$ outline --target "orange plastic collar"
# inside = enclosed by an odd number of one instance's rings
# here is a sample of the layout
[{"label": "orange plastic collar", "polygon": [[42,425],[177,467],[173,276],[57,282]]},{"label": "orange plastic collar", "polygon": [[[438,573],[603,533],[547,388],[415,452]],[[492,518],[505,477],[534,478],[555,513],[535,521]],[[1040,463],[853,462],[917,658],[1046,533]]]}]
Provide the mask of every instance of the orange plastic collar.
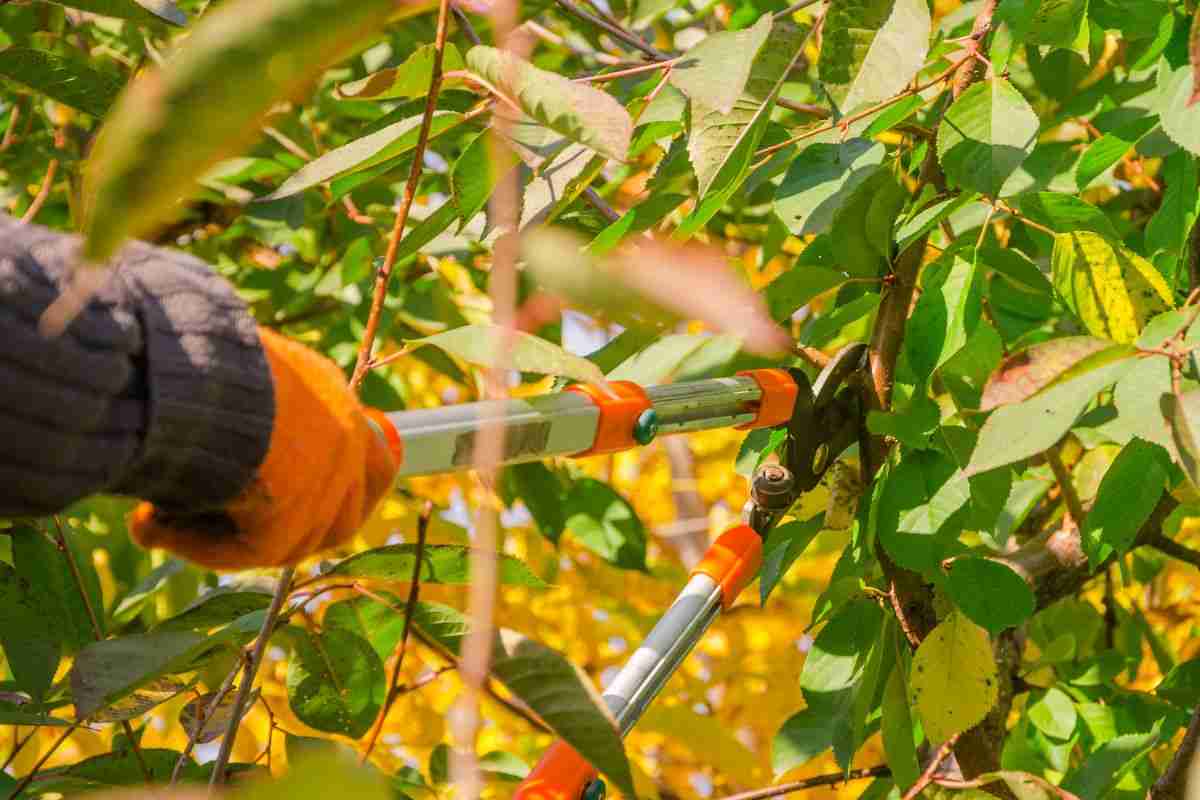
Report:
[{"label": "orange plastic collar", "polygon": [[728,610],[741,592],[757,575],[762,563],[762,537],[747,525],[740,525],[725,531],[709,548],[693,573],[707,575],[720,585],[722,592],[722,607]]},{"label": "orange plastic collar", "polygon": [[597,773],[590,763],[564,741],[558,739],[544,754],[538,763],[522,782],[513,795],[513,800],[580,800],[584,790]]},{"label": "orange plastic collar", "polygon": [[752,377],[758,384],[762,393],[758,406],[756,418],[750,422],[736,427],[743,430],[778,426],[788,421],[792,415],[798,393],[798,387],[794,379],[783,369],[768,368],[738,372],[737,375]]},{"label": "orange plastic collar", "polygon": [[395,428],[385,414],[377,409],[369,407],[363,407],[363,411],[366,417],[384,438],[395,461],[397,469],[403,464],[404,450],[403,441]]},{"label": "orange plastic collar", "polygon": [[612,453],[636,447],[637,443],[633,436],[639,416],[651,407],[651,402],[641,386],[627,381],[613,381],[606,385],[590,384],[578,384],[567,387],[567,391],[574,391],[589,397],[599,409],[600,415],[595,438],[591,448],[575,455],[579,456]]}]

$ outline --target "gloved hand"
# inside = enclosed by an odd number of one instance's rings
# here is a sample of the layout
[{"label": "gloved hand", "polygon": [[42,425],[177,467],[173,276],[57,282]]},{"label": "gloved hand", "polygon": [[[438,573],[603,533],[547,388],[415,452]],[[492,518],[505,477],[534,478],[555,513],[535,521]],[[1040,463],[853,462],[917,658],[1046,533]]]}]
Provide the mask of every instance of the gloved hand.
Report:
[{"label": "gloved hand", "polygon": [[[347,386],[340,370],[324,356],[269,329],[259,330],[274,384],[275,416],[268,452],[254,481],[220,511],[170,512],[145,502],[135,507],[130,524],[131,535],[141,546],[165,548],[210,569],[233,569],[290,564],[342,542],[354,534],[390,486],[401,459],[399,440],[386,437],[367,417],[379,413],[362,406]],[[385,420],[382,429],[392,431]]]}]

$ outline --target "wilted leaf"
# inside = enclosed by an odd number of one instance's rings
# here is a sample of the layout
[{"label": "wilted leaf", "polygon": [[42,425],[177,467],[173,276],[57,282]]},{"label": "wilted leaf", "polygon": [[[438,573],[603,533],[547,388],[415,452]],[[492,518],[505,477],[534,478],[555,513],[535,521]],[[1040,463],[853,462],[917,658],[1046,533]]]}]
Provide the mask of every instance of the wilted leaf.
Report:
[{"label": "wilted leaf", "polygon": [[[425,96],[430,89],[436,48],[432,43],[420,47],[399,66],[376,71],[361,79],[340,85],[337,91],[339,96],[348,99],[366,99],[377,100],[397,98],[416,98]],[[443,55],[442,73],[464,70],[465,66],[462,56],[453,43],[446,43]]]},{"label": "wilted leaf", "polygon": [[[204,693],[192,699],[180,710],[179,722],[190,738],[194,739],[196,744],[204,744],[221,737],[225,732],[232,717],[233,708],[238,690],[234,687],[224,695],[209,716],[205,717],[217,692]],[[257,700],[261,690],[257,686],[248,698],[246,708],[251,707]]]},{"label": "wilted leaf", "polygon": [[772,16],[764,13],[752,27],[739,30],[728,30],[711,33],[684,53],[670,71],[670,82],[692,101],[728,115],[745,89],[754,62],[772,31]]},{"label": "wilted leaf", "polygon": [[[506,367],[524,372],[564,376],[585,382],[601,382],[605,379],[596,365],[584,359],[571,354],[551,342],[521,331],[511,331],[511,344],[504,360]],[[434,346],[459,359],[478,366],[491,367],[498,363],[505,333],[500,326],[481,324],[460,327],[420,339],[407,340],[405,344],[407,350],[429,345]]]},{"label": "wilted leaf", "polygon": [[293,657],[289,660],[286,682],[290,707],[299,719],[307,725],[318,730],[359,738],[368,731],[380,708],[386,691],[384,669],[381,659],[365,640],[349,631],[335,628],[316,633],[292,627]]},{"label": "wilted leaf", "polygon": [[1013,175],[1033,149],[1039,129],[1038,117],[1018,90],[1003,78],[994,77],[976,83],[960,96],[948,110],[938,128],[937,147],[939,159],[948,179],[954,184],[993,197],[999,196],[1006,181]]},{"label": "wilted leaf", "polygon": [[764,131],[779,88],[800,52],[808,33],[787,24],[780,24],[774,29],[770,46],[762,48],[754,60],[744,91],[734,104],[731,111],[725,111],[694,99],[690,103],[691,128],[688,139],[688,153],[699,183],[698,196],[704,198],[711,193],[723,196],[740,185],[748,171],[755,151]]},{"label": "wilted leaf", "polygon": [[0,51],[0,77],[6,78],[54,100],[97,117],[102,117],[108,110],[120,90],[119,81],[94,69],[86,63],[62,57],[53,53],[24,47],[11,47]]},{"label": "wilted leaf", "polygon": [[1037,454],[1055,444],[1072,426],[1084,408],[1094,400],[1096,394],[1121,378],[1134,365],[1135,360],[1129,357],[1110,362],[1053,386],[1023,401],[1002,407],[992,413],[981,429],[978,442],[965,473],[975,475]]},{"label": "wilted leaf", "polygon": [[565,232],[553,229],[532,231],[523,238],[523,253],[527,264],[544,287],[590,308],[628,320],[635,311],[651,320],[698,319],[718,331],[728,331],[740,337],[746,350],[761,354],[778,354],[788,348],[791,338],[770,319],[761,296],[739,279],[722,253],[713,248],[645,240],[627,246],[597,263],[580,250],[578,240]]},{"label": "wilted leaf", "polygon": [[[311,161],[293,174],[271,193],[261,198],[264,202],[288,197],[319,184],[387,162],[414,149],[418,141],[421,117],[415,116],[394,123],[327,152]],[[435,137],[461,123],[463,115],[450,111],[436,111],[431,123],[430,138]]]},{"label": "wilted leaf", "polygon": [[1087,553],[1090,565],[1095,568],[1113,553],[1122,554],[1132,545],[1140,529],[1154,509],[1167,484],[1167,473],[1160,461],[1160,450],[1158,446],[1135,438],[1124,446],[1104,475],[1099,487],[1093,507],[1087,514],[1081,535],[1083,549]]},{"label": "wilted leaf", "polygon": [[1028,583],[1010,567],[998,561],[974,557],[954,558],[947,575],[946,587],[955,604],[967,617],[993,634],[1018,625],[1030,617],[1035,609],[1035,597]]},{"label": "wilted leaf", "polygon": [[845,112],[895,96],[914,78],[924,64],[931,32],[931,17],[925,0],[856,0],[831,5],[824,22],[823,41],[818,66],[821,80],[835,101]]},{"label": "wilted leaf", "polygon": [[809,145],[792,161],[782,182],[776,191],[774,204],[775,212],[795,236],[824,233],[833,221],[835,215],[860,184],[872,175],[882,165],[886,149],[881,143],[854,138],[838,144],[820,143]]},{"label": "wilted leaf", "polygon": [[564,502],[567,529],[584,545],[618,567],[645,571],[646,533],[639,517],[630,504],[607,484],[591,478],[585,478],[574,483]]},{"label": "wilted leaf", "polygon": [[615,723],[603,702],[582,672],[556,652],[537,642],[512,631],[503,630],[500,639],[500,648],[492,664],[493,674],[517,697],[527,704],[550,728],[588,760],[627,797],[634,797],[631,771]]},{"label": "wilted leaf", "polygon": [[1038,343],[1005,358],[989,378],[982,395],[980,410],[985,411],[1025,400],[1053,383],[1085,360],[1103,351],[1116,358],[1129,355],[1128,348],[1114,345],[1109,341],[1088,336],[1070,336]]},{"label": "wilted leaf", "polygon": [[130,20],[141,24],[166,22],[178,26],[187,25],[187,16],[170,0],[49,0],[57,4],[105,16]]},{"label": "wilted leaf", "polygon": [[468,66],[518,103],[525,114],[543,125],[612,159],[625,160],[628,151],[633,127],[630,115],[612,96],[601,90],[537,68],[514,55],[489,46],[477,45],[467,53],[466,60]]},{"label": "wilted leaf", "polygon": [[923,640],[914,657],[910,677],[910,701],[920,716],[926,734],[932,743],[941,743],[981,722],[998,700],[998,674],[987,632],[958,612],[953,612]]},{"label": "wilted leaf", "polygon": [[86,185],[86,230],[85,257],[96,262],[110,257],[126,236],[145,236],[175,213],[175,203],[192,189],[194,182],[221,159],[234,155],[256,138],[259,121],[275,101],[300,93],[331,62],[344,55],[365,36],[379,29],[395,5],[389,0],[365,0],[348,5],[340,0],[282,0],[265,4],[254,0],[229,0],[204,15],[164,66],[142,74],[127,87],[106,121],[89,158]]},{"label": "wilted leaf", "polygon": [[1053,282],[1058,294],[1092,334],[1122,343],[1132,343],[1150,318],[1175,306],[1170,290],[1155,267],[1136,253],[1095,233],[1079,231],[1056,236],[1052,259]]},{"label": "wilted leaf", "polygon": [[[323,573],[321,577],[340,576],[367,577],[390,581],[407,582],[412,579],[416,558],[416,544],[395,544],[360,552],[339,562]],[[469,583],[470,548],[461,545],[441,544],[426,544],[421,575],[422,583],[463,585]],[[501,554],[499,558],[499,579],[501,583],[534,587],[546,585],[524,563],[514,557]]]}]

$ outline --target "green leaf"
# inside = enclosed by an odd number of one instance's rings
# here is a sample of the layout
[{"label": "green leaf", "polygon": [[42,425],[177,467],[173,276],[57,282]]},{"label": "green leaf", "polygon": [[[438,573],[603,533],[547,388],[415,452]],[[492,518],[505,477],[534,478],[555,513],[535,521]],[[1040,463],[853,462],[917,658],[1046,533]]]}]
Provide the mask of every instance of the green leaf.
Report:
[{"label": "green leaf", "polygon": [[1070,48],[1079,39],[1081,27],[1086,31],[1087,23],[1088,0],[1034,0],[1033,6],[1026,2],[1026,17],[1021,38],[1028,44]]},{"label": "green leaf", "polygon": [[186,566],[185,562],[172,558],[155,568],[117,604],[111,615],[114,622],[124,624],[132,620],[140,613],[147,603],[166,588],[170,578],[184,570]]},{"label": "green leaf", "polygon": [[1158,125],[1157,116],[1148,116],[1133,120],[1112,131],[1104,134],[1090,144],[1081,156],[1075,167],[1076,183],[1080,191],[1089,187],[1093,181],[1119,161]]},{"label": "green leaf", "polygon": [[219,587],[200,597],[179,613],[155,626],[155,632],[195,630],[203,631],[232,622],[254,612],[265,610],[270,604],[272,594],[264,590],[241,590],[234,587]]},{"label": "green leaf", "polygon": [[590,85],[574,82],[560,75],[540,69],[510,53],[489,46],[477,45],[467,52],[466,62],[470,69],[483,77],[519,104],[522,111],[536,121],[574,141],[587,146],[608,158],[624,161],[629,148],[633,128],[631,116],[612,96]]},{"label": "green leaf", "polygon": [[621,568],[646,571],[646,532],[634,508],[607,484],[591,478],[585,478],[573,483],[564,504],[567,529],[587,547],[611,563]]},{"label": "green leaf", "polygon": [[777,526],[770,531],[763,549],[763,562],[760,575],[760,600],[764,605],[775,587],[822,529],[825,515],[820,514],[804,522],[794,521]]},{"label": "green leaf", "polygon": [[986,558],[965,557],[953,559],[947,575],[946,589],[958,608],[971,620],[995,635],[1008,628],[1017,626],[1032,616],[1035,609],[1035,596],[1028,583],[1010,567],[1000,562]]},{"label": "green leaf", "polygon": [[1081,765],[1066,776],[1061,785],[1065,789],[1082,798],[1103,798],[1119,784],[1125,775],[1137,767],[1159,741],[1162,721],[1158,719],[1149,732],[1123,735],[1107,741],[1089,755]]},{"label": "green leaf", "polygon": [[1200,703],[1200,659],[1191,659],[1175,666],[1160,682],[1154,691],[1159,696],[1180,707],[1190,709]]},{"label": "green leaf", "polygon": [[143,73],[128,86],[109,115],[89,157],[85,193],[87,213],[84,256],[93,261],[106,260],[126,237],[146,236],[177,212],[174,204],[193,189],[196,180],[222,159],[235,155],[258,137],[259,123],[277,100],[298,95],[324,68],[381,27],[395,5],[388,0],[365,0],[348,5],[340,0],[282,0],[266,4],[251,0],[231,0],[205,14],[163,67]]},{"label": "green leaf", "polygon": [[1081,535],[1083,548],[1093,569],[1114,553],[1121,555],[1131,547],[1141,527],[1149,517],[1166,487],[1168,476],[1160,460],[1160,447],[1136,438],[1126,444],[1105,473],[1098,489],[1093,507],[1086,516]]},{"label": "green leaf", "polygon": [[670,83],[695,102],[724,114],[730,114],[745,89],[755,60],[772,30],[772,16],[764,13],[752,27],[740,30],[728,30],[711,33],[685,52],[679,61],[670,71]]},{"label": "green leaf", "polygon": [[[311,161],[287,178],[277,189],[261,198],[262,203],[289,197],[314,186],[382,164],[413,150],[418,142],[422,116],[415,116],[394,123],[325,153]],[[430,137],[435,137],[462,123],[462,114],[450,111],[438,111],[431,122]]]},{"label": "green leaf", "polygon": [[642,202],[627,211],[601,231],[587,246],[588,252],[595,257],[600,257],[610,252],[624,240],[631,236],[651,229],[687,200],[687,195],[673,193],[657,194],[652,193]]},{"label": "green leaf", "polygon": [[[603,382],[604,376],[595,364],[569,353],[551,342],[521,331],[513,331],[505,362],[506,367],[524,372],[564,376],[585,382]],[[505,334],[499,326],[485,324],[463,326],[420,339],[406,340],[405,347],[410,351],[422,346],[434,346],[455,357],[474,365],[492,367],[497,363],[498,349]]]},{"label": "green leaf", "polygon": [[1056,235],[1051,265],[1056,292],[1093,335],[1124,343],[1134,342],[1149,319],[1175,306],[1171,291],[1153,265],[1132,251],[1095,233],[1079,231]]},{"label": "green leaf", "polygon": [[980,411],[986,411],[1026,400],[1086,362],[1092,363],[1090,359],[1111,360],[1129,355],[1128,347],[1113,344],[1109,341],[1088,336],[1069,336],[1039,343],[1006,357],[988,379],[980,403]]},{"label": "green leaf", "polygon": [[[142,748],[136,753],[127,745],[113,751],[90,757],[62,769],[56,774],[106,786],[136,786],[145,783],[147,770],[156,783],[164,784],[169,781],[175,766],[181,755],[178,751],[162,748]],[[208,772],[192,761],[186,761],[179,777],[184,781],[207,781]]]},{"label": "green leaf", "polygon": [[873,434],[890,436],[911,449],[927,449],[930,445],[932,435],[941,421],[941,412],[939,406],[923,392],[917,392],[909,405],[898,411],[888,412],[869,411],[866,420],[868,430]]},{"label": "green leaf", "polygon": [[1152,110],[1159,114],[1163,132],[1174,142],[1194,155],[1200,154],[1200,106],[1190,104],[1196,90],[1193,68],[1189,63],[1174,69],[1165,57],[1159,64],[1157,77],[1158,93]]},{"label": "green leaf", "polygon": [[922,278],[922,291],[909,321],[904,344],[909,363],[918,377],[924,380],[963,348],[982,315],[982,284],[976,277],[977,273],[975,259],[968,259],[956,254],[941,262],[936,269],[926,269]]},{"label": "green leaf", "polygon": [[451,196],[461,221],[460,229],[483,210],[497,183],[498,176],[493,168],[488,150],[488,133],[477,134],[464,149],[451,168],[450,175]]},{"label": "green leaf", "polygon": [[556,652],[537,642],[512,631],[501,630],[499,651],[492,662],[492,672],[515,696],[527,704],[556,733],[613,782],[626,797],[634,797],[631,772],[615,722],[598,694],[581,671]]},{"label": "green leaf", "polygon": [[179,27],[187,24],[187,16],[170,0],[49,0],[56,4],[110,17],[129,20],[142,24],[159,24],[166,22]]},{"label": "green leaf", "polygon": [[737,353],[740,343],[739,338],[729,335],[671,334],[657,340],[648,347],[635,354],[620,364],[606,376],[607,380],[626,380],[645,386],[685,379],[690,374],[708,371],[714,366],[719,367],[728,362]]},{"label": "green leaf", "polygon": [[240,800],[325,800],[333,793],[356,800],[400,800],[405,796],[396,792],[403,770],[389,778],[379,770],[357,764],[357,760],[347,748],[327,739],[304,739],[303,749],[296,746],[302,738],[288,734],[287,742],[289,746],[287,756],[288,770],[279,778],[240,782],[234,795]]},{"label": "green leaf", "polygon": [[1038,117],[1018,90],[1003,78],[989,78],[973,85],[952,104],[938,128],[937,145],[939,160],[948,179],[958,186],[992,197],[1000,196],[1005,183],[1018,169],[1033,149],[1039,129]]},{"label": "green leaf", "polygon": [[1171,453],[1176,463],[1180,465],[1193,486],[1200,486],[1200,390],[1194,390],[1179,396],[1172,394],[1162,394],[1160,402],[1163,416],[1166,420],[1171,433]]},{"label": "green leaf", "polygon": [[820,79],[833,99],[844,112],[889,98],[899,93],[918,73],[924,64],[931,33],[931,19],[928,6],[924,0],[852,0],[831,5],[824,23],[823,42],[818,64]]},{"label": "green leaf", "polygon": [[90,718],[99,711],[162,677],[187,671],[205,654],[223,647],[223,641],[190,631],[130,635],[91,643],[78,653],[71,667],[70,681],[77,719]]},{"label": "green leaf", "polygon": [[378,594],[382,598],[389,600],[390,604],[365,596],[355,597],[330,604],[326,609],[321,623],[325,629],[336,628],[348,631],[367,641],[382,661],[386,662],[403,635],[404,625],[404,603],[390,595]]},{"label": "green leaf", "polygon": [[917,572],[932,573],[943,558],[943,543],[938,535],[952,516],[969,501],[970,491],[967,481],[956,479],[958,470],[952,460],[938,451],[923,450],[905,453],[899,463],[887,475],[877,509],[877,535],[884,548],[899,565]]},{"label": "green leaf", "polygon": [[[322,577],[340,576],[367,577],[390,581],[409,582],[412,578],[416,561],[416,544],[397,544],[380,547],[357,553],[337,563],[323,573]],[[427,544],[425,548],[421,576],[422,583],[464,585],[470,583],[469,568],[470,548],[461,545],[443,544]],[[535,587],[542,587],[546,584],[522,562],[514,557],[501,554],[499,558],[499,579],[502,584]]]},{"label": "green leaf", "polygon": [[706,198],[710,193],[721,198],[732,194],[743,181],[754,159],[754,153],[763,134],[780,87],[801,51],[808,32],[787,24],[779,24],[773,32],[771,45],[762,49],[754,60],[744,91],[728,112],[694,99],[690,103],[691,125],[687,144],[689,157],[698,180],[700,198]]},{"label": "green leaf", "polygon": [[[411,99],[423,97],[428,93],[431,85],[436,48],[432,43],[420,47],[399,66],[376,71],[361,79],[340,85],[337,92],[340,97],[347,99],[364,99],[377,100],[397,98]],[[442,74],[465,69],[465,64],[461,54],[453,43],[446,43],[443,55]]]},{"label": "green leaf", "polygon": [[916,782],[920,774],[920,768],[917,759],[913,722],[908,704],[906,685],[903,671],[897,666],[892,669],[884,690],[881,707],[881,734],[888,765],[899,788],[906,789]]},{"label": "green leaf", "polygon": [[62,643],[65,653],[70,654],[93,642],[95,638],[88,606],[89,601],[93,609],[103,608],[95,570],[82,560],[71,539],[67,540],[73,551],[72,555],[86,583],[89,599],[85,599],[67,560],[68,556],[33,526],[17,524],[10,530],[14,566],[17,574],[27,581],[30,600],[48,617],[55,620],[52,630]]},{"label": "green leaf", "polygon": [[823,233],[830,227],[837,211],[845,204],[856,188],[875,173],[883,163],[886,149],[881,143],[853,138],[841,143],[819,143],[808,146],[792,161],[782,182],[776,191],[774,203],[775,212],[795,236]]},{"label": "green leaf", "polygon": [[317,730],[359,738],[368,732],[381,706],[386,692],[384,667],[380,657],[366,640],[345,629],[333,628],[316,633],[292,627],[290,637],[294,650],[293,657],[289,660],[286,683],[290,708],[303,723]]},{"label": "green leaf", "polygon": [[810,265],[795,265],[780,275],[767,286],[765,294],[771,317],[781,322],[791,317],[793,313],[819,295],[845,283],[848,279],[845,274],[831,269]]},{"label": "green leaf", "polygon": [[992,413],[981,429],[979,440],[966,471],[967,475],[974,475],[1033,456],[1056,444],[1072,426],[1080,414],[1093,400],[1096,394],[1121,378],[1134,365],[1134,359],[1128,357],[1110,362],[1072,378],[1058,383],[1026,400],[1002,407]]},{"label": "green leaf", "polygon": [[953,612],[920,643],[913,660],[909,684],[911,704],[919,715],[930,743],[940,743],[982,721],[998,700],[997,669],[987,632],[958,612]]},{"label": "green leaf", "polygon": [[777,778],[793,769],[809,762],[831,747],[833,743],[833,728],[830,724],[829,709],[822,706],[814,707],[810,706],[789,717],[776,734],[772,742],[772,764],[773,774]]},{"label": "green leaf", "polygon": [[1074,702],[1064,691],[1052,687],[1029,705],[1027,713],[1030,720],[1041,732],[1050,737],[1061,740],[1069,739],[1074,732],[1078,717]]},{"label": "green leaf", "polygon": [[417,253],[440,235],[449,229],[455,220],[459,218],[459,210],[455,206],[452,200],[448,200],[422,220],[405,235],[397,247],[396,263],[402,263]]},{"label": "green leaf", "polygon": [[99,118],[106,113],[120,90],[120,83],[111,77],[94,69],[86,63],[61,57],[53,53],[24,47],[10,47],[0,52],[0,77],[6,78],[54,100]]},{"label": "green leaf", "polygon": [[10,671],[19,688],[29,693],[35,702],[41,702],[52,685],[62,653],[62,643],[56,630],[57,620],[47,615],[46,610],[38,604],[37,597],[28,579],[18,574],[7,564],[0,562],[0,642]]},{"label": "green leaf", "polygon": [[884,168],[878,170],[854,189],[834,217],[830,236],[836,244],[835,261],[854,277],[876,277],[884,273],[890,264],[893,253],[893,227],[909,196],[890,169]]},{"label": "green leaf", "polygon": [[531,462],[505,467],[501,484],[505,487],[507,498],[520,499],[532,515],[541,535],[553,542],[557,542],[566,526],[564,509],[565,489],[562,481],[542,462]]},{"label": "green leaf", "polygon": [[1023,215],[1060,233],[1068,233],[1074,231],[1091,231],[1114,241],[1120,240],[1115,228],[1105,213],[1098,208],[1072,195],[1053,192],[1038,192],[1024,195],[1020,198],[1020,207]]},{"label": "green leaf", "polygon": [[1159,269],[1170,284],[1177,284],[1178,259],[1185,254],[1189,236],[1197,218],[1200,177],[1195,157],[1184,151],[1177,151],[1166,158],[1160,173],[1166,184],[1166,189],[1158,209],[1146,225],[1144,252],[1151,254]]}]

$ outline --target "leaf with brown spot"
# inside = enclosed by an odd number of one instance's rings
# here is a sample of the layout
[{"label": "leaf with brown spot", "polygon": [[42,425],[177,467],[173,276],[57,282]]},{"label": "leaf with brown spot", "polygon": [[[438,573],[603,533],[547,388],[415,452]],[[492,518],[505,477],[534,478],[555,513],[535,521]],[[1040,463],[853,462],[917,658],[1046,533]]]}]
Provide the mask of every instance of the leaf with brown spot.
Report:
[{"label": "leaf with brown spot", "polygon": [[1006,357],[989,378],[982,395],[980,410],[985,411],[1027,399],[1064,376],[1066,372],[1084,360],[1102,351],[1114,351],[1113,356],[1129,352],[1127,347],[1114,346],[1111,342],[1089,336],[1072,336],[1039,343]]}]

